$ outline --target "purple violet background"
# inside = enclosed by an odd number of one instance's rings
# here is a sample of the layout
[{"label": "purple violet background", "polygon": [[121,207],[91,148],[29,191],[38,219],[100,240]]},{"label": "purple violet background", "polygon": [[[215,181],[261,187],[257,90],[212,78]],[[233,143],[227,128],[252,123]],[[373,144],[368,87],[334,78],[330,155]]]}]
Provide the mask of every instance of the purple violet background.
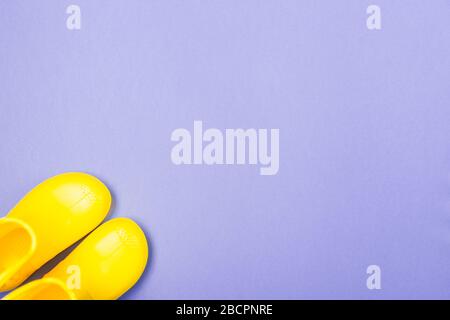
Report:
[{"label": "purple violet background", "polygon": [[[0,211],[4,216],[27,191],[47,177],[67,171],[86,171],[99,177],[111,188],[115,201],[110,217],[129,216],[141,224],[151,240],[151,262],[141,281],[122,298],[133,299],[249,299],[356,298],[369,299],[450,298],[450,2],[446,0],[368,0],[334,0],[126,1],[23,1],[0,1]],[[193,120],[202,120],[205,127],[228,128],[280,128],[280,170],[277,176],[260,176],[257,166],[174,166],[170,159],[170,133],[181,126],[192,130]],[[369,31],[366,27],[366,7],[373,3],[382,7],[382,31]],[[65,8],[74,2],[82,9],[82,30],[67,31]],[[366,267],[374,263],[382,268],[382,290],[366,289]]]}]

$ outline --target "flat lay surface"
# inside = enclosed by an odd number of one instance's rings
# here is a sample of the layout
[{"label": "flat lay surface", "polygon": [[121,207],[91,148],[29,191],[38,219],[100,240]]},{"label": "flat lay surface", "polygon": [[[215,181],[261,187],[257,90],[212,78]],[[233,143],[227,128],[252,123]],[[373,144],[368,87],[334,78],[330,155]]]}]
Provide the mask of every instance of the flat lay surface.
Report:
[{"label": "flat lay surface", "polygon": [[[135,1],[77,0],[82,19],[81,30],[68,30],[66,25],[68,1],[0,1],[0,216],[4,216],[34,185],[61,172],[80,171],[95,175],[107,185],[113,196],[113,207],[107,219],[129,216],[143,228],[149,240],[149,263],[141,280],[123,299],[173,299],[450,298],[450,2],[444,0],[424,1],[376,0],[382,11],[382,29],[368,31],[366,9],[372,2],[358,0],[340,1],[255,1]],[[279,129],[279,172],[264,177],[256,165],[175,165],[171,160],[171,133],[179,127],[193,131],[194,121],[202,121],[205,128]],[[372,264],[381,268],[382,289],[370,290],[366,287],[367,269]]]}]

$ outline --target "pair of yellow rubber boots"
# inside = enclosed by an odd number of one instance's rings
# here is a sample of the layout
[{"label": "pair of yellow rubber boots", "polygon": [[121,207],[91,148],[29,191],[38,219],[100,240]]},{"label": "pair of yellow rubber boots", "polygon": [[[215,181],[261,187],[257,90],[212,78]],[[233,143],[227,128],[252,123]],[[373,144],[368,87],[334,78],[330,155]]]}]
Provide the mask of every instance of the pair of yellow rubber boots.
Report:
[{"label": "pair of yellow rubber boots", "polygon": [[23,283],[28,277],[43,265],[65,249],[90,233],[72,252],[42,279],[30,282],[9,293],[4,300],[90,300],[117,299],[137,282],[145,268],[148,256],[148,247],[145,235],[138,225],[130,219],[124,218],[113,219],[96,228],[104,220],[111,206],[111,195],[107,187],[95,177],[82,173],[65,173],[46,180],[31,191],[10,211],[6,217],[0,218],[0,292],[11,290]]}]

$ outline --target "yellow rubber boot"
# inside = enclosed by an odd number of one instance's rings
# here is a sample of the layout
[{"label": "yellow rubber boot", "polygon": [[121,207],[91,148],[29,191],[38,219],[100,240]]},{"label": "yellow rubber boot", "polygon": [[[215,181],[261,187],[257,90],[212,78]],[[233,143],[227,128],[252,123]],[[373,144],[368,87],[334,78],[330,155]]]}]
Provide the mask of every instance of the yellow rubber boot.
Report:
[{"label": "yellow rubber boot", "polygon": [[0,292],[12,289],[19,285],[35,271],[59,253],[86,235],[102,222],[110,209],[111,201],[111,196],[109,191],[103,183],[93,176],[83,173],[65,173],[51,178],[43,182],[30,191],[4,218],[0,218]]},{"label": "yellow rubber boot", "polygon": [[79,246],[42,279],[30,282],[7,295],[3,300],[112,300],[118,298],[132,287],[138,280],[144,271],[148,257],[148,247],[145,235],[138,225],[130,219],[124,218],[117,218],[104,223],[81,242]]}]

